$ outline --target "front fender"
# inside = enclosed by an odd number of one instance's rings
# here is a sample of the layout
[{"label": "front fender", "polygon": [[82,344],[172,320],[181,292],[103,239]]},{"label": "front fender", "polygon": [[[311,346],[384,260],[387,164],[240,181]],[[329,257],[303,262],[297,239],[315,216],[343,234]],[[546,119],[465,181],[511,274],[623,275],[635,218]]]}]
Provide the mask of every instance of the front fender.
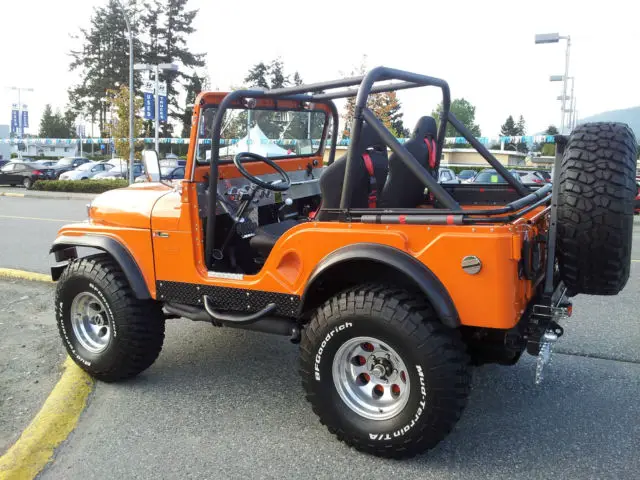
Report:
[{"label": "front fender", "polygon": [[134,293],[138,299],[151,299],[150,293],[141,271],[137,263],[131,254],[121,243],[114,239],[106,236],[94,235],[68,236],[60,235],[54,242],[49,253],[54,253],[57,264],[51,268],[52,280],[57,281],[68,264],[68,260],[77,258],[77,252],[76,247],[83,247],[94,248],[108,253],[118,263]]}]

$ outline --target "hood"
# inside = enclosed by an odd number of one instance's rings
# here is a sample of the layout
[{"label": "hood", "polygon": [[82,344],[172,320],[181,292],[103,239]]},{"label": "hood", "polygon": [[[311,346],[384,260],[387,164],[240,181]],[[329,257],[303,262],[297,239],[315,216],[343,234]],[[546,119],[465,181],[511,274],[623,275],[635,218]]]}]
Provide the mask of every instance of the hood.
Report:
[{"label": "hood", "polygon": [[89,212],[91,223],[128,228],[150,229],[152,211],[155,204],[161,197],[172,191],[170,187],[158,183],[148,184],[138,183],[125,188],[110,190],[96,197],[91,203]]}]

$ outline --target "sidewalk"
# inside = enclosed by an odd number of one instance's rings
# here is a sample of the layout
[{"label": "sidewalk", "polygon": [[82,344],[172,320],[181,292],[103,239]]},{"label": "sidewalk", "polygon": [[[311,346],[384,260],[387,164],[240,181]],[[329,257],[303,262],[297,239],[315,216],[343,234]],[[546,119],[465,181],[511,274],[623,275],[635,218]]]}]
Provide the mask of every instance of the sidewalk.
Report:
[{"label": "sidewalk", "polygon": [[24,197],[33,198],[56,199],[64,200],[73,199],[93,200],[98,194],[63,192],[55,192],[39,191],[27,190],[23,188],[13,187],[0,187],[0,197],[4,196],[11,197]]}]

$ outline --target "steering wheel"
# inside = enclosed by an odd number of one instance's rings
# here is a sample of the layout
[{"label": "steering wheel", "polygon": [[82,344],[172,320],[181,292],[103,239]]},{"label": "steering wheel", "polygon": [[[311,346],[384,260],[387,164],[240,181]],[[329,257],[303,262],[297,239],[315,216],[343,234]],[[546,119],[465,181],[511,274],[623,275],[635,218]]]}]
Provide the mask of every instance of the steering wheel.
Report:
[{"label": "steering wheel", "polygon": [[[287,173],[271,159],[262,156],[255,153],[245,152],[240,152],[234,158],[234,163],[240,173],[250,181],[259,186],[268,190],[282,192],[288,190],[291,185],[291,181]],[[262,180],[250,174],[244,167],[243,162],[246,160],[253,160],[260,161],[268,165],[276,171],[281,177],[283,181],[267,182]]]}]

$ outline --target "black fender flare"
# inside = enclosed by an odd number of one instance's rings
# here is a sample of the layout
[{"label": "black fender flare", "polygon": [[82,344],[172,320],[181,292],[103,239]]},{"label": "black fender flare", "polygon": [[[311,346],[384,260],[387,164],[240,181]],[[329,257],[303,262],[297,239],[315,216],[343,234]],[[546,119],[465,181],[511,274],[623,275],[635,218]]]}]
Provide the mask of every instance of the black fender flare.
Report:
[{"label": "black fender flare", "polygon": [[312,289],[315,282],[332,268],[342,263],[356,260],[374,262],[396,270],[409,279],[427,298],[442,323],[447,327],[456,328],[461,325],[458,312],[450,295],[446,288],[433,272],[425,265],[405,252],[394,247],[379,244],[367,243],[359,243],[343,247],[329,254],[320,261],[311,274],[302,297],[301,305],[304,305],[307,294]]},{"label": "black fender flare", "polygon": [[51,268],[52,280],[57,281],[68,264],[68,260],[77,258],[77,252],[76,247],[83,247],[94,248],[105,252],[112,256],[115,261],[119,264],[136,297],[143,300],[152,298],[141,271],[136,261],[127,248],[123,246],[120,242],[110,237],[99,235],[65,236],[58,236],[54,242],[49,253],[54,253],[57,264]]}]

